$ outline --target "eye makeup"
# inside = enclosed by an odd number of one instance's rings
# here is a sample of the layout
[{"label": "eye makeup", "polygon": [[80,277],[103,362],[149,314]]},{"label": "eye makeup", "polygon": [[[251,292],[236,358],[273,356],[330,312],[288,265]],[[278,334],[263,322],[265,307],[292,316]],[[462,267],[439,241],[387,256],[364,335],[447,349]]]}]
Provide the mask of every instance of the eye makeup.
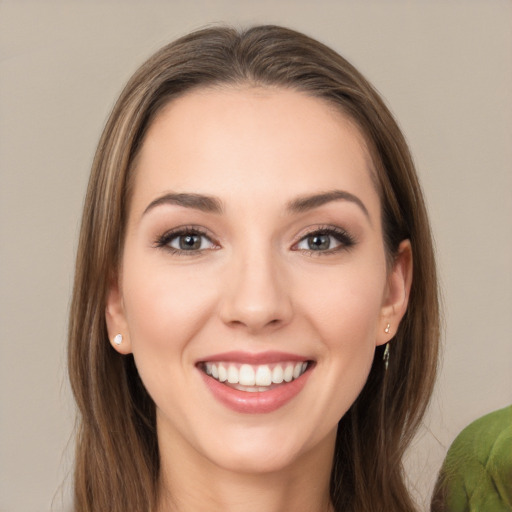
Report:
[{"label": "eye makeup", "polygon": [[[180,256],[197,256],[207,251],[220,249],[220,245],[205,228],[195,225],[186,225],[169,230],[157,237],[153,244],[153,247],[166,250],[172,254]],[[289,249],[312,256],[331,255],[352,248],[357,242],[355,238],[344,229],[331,225],[322,225],[309,228],[306,232],[301,234],[297,241]]]},{"label": "eye makeup", "polygon": [[293,244],[291,249],[295,251],[300,251],[310,256],[325,256],[332,255],[351,248],[357,244],[356,238],[343,228],[335,225],[321,225],[319,226],[312,226],[307,229],[306,233],[301,233],[298,241]]},{"label": "eye makeup", "polygon": [[300,240],[292,246],[292,250],[301,251],[313,256],[328,255],[352,248],[356,243],[355,238],[345,230],[337,226],[327,225],[329,226],[320,226],[310,230],[306,234],[301,236]]},{"label": "eye makeup", "polygon": [[203,228],[195,225],[188,225],[175,228],[165,232],[155,240],[153,247],[163,249],[175,255],[196,256],[208,250],[214,250],[220,248],[219,244],[212,240],[212,236]]}]

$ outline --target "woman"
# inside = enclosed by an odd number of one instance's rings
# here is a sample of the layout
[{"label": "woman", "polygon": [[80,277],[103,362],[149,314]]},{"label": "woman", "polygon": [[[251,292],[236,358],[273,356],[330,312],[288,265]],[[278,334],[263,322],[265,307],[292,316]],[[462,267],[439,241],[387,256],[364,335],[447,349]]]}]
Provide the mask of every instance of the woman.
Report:
[{"label": "woman", "polygon": [[212,28],[189,34],[159,51],[134,74],[114,108],[98,146],[85,203],[70,324],[69,368],[71,381],[80,412],[75,471],[75,506],[77,511],[299,510],[408,511],[416,509],[404,483],[401,458],[424,413],[434,380],[439,328],[436,273],[428,220],[412,162],[402,134],[379,96],[352,66],[330,49],[298,32],[264,25],[240,33],[230,28]]}]

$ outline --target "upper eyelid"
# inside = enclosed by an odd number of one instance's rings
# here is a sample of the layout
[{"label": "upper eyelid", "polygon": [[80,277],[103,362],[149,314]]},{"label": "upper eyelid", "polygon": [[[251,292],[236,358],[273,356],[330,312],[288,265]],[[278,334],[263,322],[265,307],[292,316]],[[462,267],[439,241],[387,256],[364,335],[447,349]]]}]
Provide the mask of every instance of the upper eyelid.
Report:
[{"label": "upper eyelid", "polygon": [[339,226],[328,224],[309,226],[301,230],[294,238],[294,244],[306,237],[314,234],[321,233],[333,233],[353,238],[349,231]]},{"label": "upper eyelid", "polygon": [[216,238],[211,231],[204,227],[196,225],[182,225],[165,231],[160,237],[171,236],[178,236],[182,234],[193,233],[202,235],[208,238]]},{"label": "upper eyelid", "polygon": [[[154,245],[158,245],[165,239],[169,240],[184,234],[191,233],[197,234],[205,237],[214,244],[221,247],[221,237],[216,236],[208,229],[203,226],[190,224],[175,227],[165,231],[161,235],[157,236]],[[291,245],[295,246],[305,238],[318,233],[327,233],[333,235],[338,235],[346,237],[355,243],[356,237],[347,230],[338,225],[330,224],[321,224],[308,226],[300,230],[300,232],[294,236]]]},{"label": "upper eyelid", "polygon": [[349,248],[353,246],[358,242],[355,236],[345,229],[334,225],[325,225],[313,227],[309,230],[300,234],[296,239],[292,245],[292,250],[300,250],[296,247],[308,237],[317,234],[327,234],[330,236],[334,236],[338,235],[339,237],[340,246],[323,251],[310,251],[306,249],[299,249],[308,252],[313,252],[316,254],[326,254],[337,251],[341,245],[341,247]]},{"label": "upper eyelid", "polygon": [[173,228],[168,230],[155,238],[154,246],[160,247],[161,246],[165,246],[173,239],[183,235],[192,233],[198,235],[203,236],[208,239],[211,243],[217,246],[220,245],[217,238],[207,229],[203,227],[192,225],[186,225]]}]

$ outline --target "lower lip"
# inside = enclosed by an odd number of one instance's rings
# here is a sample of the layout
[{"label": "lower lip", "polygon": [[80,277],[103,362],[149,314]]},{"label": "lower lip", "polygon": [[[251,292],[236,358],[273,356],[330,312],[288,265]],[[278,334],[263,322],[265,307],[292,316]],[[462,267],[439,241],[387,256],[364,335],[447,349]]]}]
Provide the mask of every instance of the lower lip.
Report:
[{"label": "lower lip", "polygon": [[284,383],[268,391],[258,392],[246,392],[234,389],[224,384],[209,376],[201,370],[199,370],[205,383],[216,399],[224,405],[236,412],[250,414],[259,414],[272,412],[282,407],[289,402],[301,392],[312,370],[308,369],[304,374],[289,383]]}]

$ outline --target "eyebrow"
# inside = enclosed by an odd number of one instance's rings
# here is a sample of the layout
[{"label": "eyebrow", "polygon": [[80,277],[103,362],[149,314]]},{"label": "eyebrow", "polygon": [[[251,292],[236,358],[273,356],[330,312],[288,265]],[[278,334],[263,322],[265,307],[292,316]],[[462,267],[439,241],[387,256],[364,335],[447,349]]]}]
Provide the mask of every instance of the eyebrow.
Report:
[{"label": "eyebrow", "polygon": [[[193,193],[168,193],[150,202],[142,214],[144,215],[153,209],[159,206],[169,204],[195,209],[208,213],[223,214],[223,209],[222,202],[216,197]],[[319,207],[330,202],[337,201],[348,201],[354,203],[359,207],[369,220],[371,220],[368,210],[362,201],[356,196],[346,191],[338,190],[330,191],[303,196],[296,198],[288,203],[286,209],[292,213],[302,213]]]},{"label": "eyebrow", "polygon": [[211,213],[221,214],[223,210],[222,204],[220,200],[214,197],[191,193],[168,193],[156,199],[149,204],[144,211],[143,215],[158,206],[167,204],[176,205],[188,208],[196,209],[204,212]]},{"label": "eyebrow", "polygon": [[326,192],[310,195],[300,197],[289,202],[287,206],[287,210],[293,213],[302,213],[319,207],[330,202],[337,201],[348,201],[354,203],[362,210],[366,217],[370,220],[370,216],[366,207],[360,198],[346,191],[338,190],[333,190]]}]

